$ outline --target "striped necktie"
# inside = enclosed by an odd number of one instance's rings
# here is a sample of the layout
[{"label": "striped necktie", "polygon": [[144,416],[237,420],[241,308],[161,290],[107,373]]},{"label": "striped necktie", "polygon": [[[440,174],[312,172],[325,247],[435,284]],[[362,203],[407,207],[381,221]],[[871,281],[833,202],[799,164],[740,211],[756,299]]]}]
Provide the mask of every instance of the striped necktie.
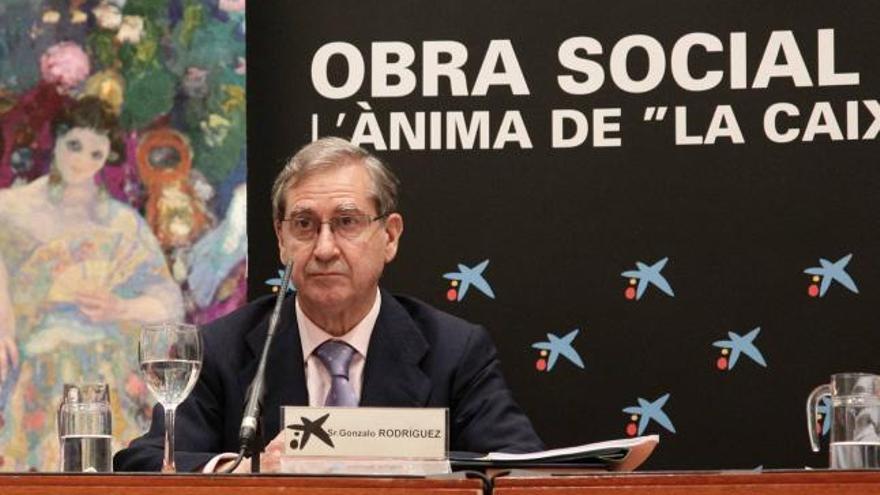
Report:
[{"label": "striped necktie", "polygon": [[342,340],[327,340],[316,348],[314,352],[328,371],[331,377],[331,386],[323,406],[357,407],[358,401],[355,392],[349,378],[349,366],[356,350]]}]

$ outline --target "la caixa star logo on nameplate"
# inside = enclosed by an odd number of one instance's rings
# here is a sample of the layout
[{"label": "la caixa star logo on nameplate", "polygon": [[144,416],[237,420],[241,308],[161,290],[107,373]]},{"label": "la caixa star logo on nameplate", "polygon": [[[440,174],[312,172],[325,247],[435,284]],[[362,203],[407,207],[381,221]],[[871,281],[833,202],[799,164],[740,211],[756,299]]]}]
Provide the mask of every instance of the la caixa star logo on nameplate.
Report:
[{"label": "la caixa star logo on nameplate", "polygon": [[320,408],[287,406],[282,408],[285,456],[296,457],[331,457],[441,459],[445,458],[448,450],[448,410],[443,408]]},{"label": "la caixa star logo on nameplate", "polygon": [[304,416],[300,418],[301,423],[297,424],[287,425],[286,428],[294,431],[293,438],[288,444],[290,449],[301,450],[305,448],[313,435],[328,446],[334,448],[334,444],[327,431],[323,427],[323,423],[330,417],[330,412],[315,420],[311,420]]}]

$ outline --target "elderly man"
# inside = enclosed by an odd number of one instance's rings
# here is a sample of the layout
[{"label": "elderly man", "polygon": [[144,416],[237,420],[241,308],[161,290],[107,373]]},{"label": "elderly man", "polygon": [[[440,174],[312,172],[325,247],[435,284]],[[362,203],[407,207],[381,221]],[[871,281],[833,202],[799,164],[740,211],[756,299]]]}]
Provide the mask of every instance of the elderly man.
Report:
[{"label": "elderly man", "polygon": [[[268,358],[264,412],[265,438],[274,438],[264,459],[264,467],[276,467],[280,441],[280,405],[323,405],[402,407],[445,407],[450,409],[450,449],[465,451],[532,451],[544,448],[527,418],[514,401],[504,381],[494,347],[484,329],[408,297],[393,295],[377,287],[385,265],[395,258],[403,228],[403,217],[396,211],[397,179],[378,158],[340,138],[324,138],[301,148],[276,178],[272,193],[274,225],[282,264],[292,261],[296,296],[285,299],[277,333]],[[222,452],[237,452],[239,428],[248,384],[252,381],[266,335],[274,297],[263,297],[204,328],[204,365],[192,395],[177,409],[176,442],[178,471],[214,470]],[[150,431],[114,457],[116,471],[160,470],[163,456],[163,412],[157,404]],[[332,378],[324,362],[328,356],[348,361],[347,379]]]}]

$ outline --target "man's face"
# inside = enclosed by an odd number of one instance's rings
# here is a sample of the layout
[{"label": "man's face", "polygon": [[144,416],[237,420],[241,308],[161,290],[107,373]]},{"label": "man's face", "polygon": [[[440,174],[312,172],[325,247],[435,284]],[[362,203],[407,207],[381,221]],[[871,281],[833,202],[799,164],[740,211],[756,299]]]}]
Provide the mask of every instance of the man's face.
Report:
[{"label": "man's face", "polygon": [[[281,261],[294,260],[293,278],[302,306],[313,311],[332,312],[353,310],[365,311],[373,302],[377,285],[385,264],[395,257],[400,235],[403,229],[402,216],[393,212],[385,220],[369,221],[359,235],[351,238],[332,232],[329,223],[321,224],[314,239],[306,241],[294,237],[292,220],[277,222],[275,228],[278,241]],[[371,219],[384,212],[378,212],[371,196],[371,180],[365,168],[359,164],[351,164],[316,173],[285,192],[285,219],[311,219],[316,222],[327,222],[336,217],[363,215]]]}]

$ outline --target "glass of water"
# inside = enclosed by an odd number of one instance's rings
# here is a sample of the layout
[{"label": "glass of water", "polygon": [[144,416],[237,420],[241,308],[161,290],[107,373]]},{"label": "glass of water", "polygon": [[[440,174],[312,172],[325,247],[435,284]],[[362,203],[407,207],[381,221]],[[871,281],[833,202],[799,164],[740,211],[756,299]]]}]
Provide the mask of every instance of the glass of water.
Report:
[{"label": "glass of water", "polygon": [[64,396],[58,412],[58,429],[60,444],[60,470],[64,472],[112,472],[112,436],[111,409],[109,399],[109,386],[104,383],[93,383],[89,384],[64,384]]},{"label": "glass of water", "polygon": [[202,358],[202,342],[197,326],[181,323],[162,323],[143,326],[139,341],[139,357],[140,365],[145,377],[146,385],[156,399],[163,407],[165,414],[165,448],[162,472],[176,473],[174,458],[174,421],[176,408],[190,393],[196,382],[201,368]]}]

